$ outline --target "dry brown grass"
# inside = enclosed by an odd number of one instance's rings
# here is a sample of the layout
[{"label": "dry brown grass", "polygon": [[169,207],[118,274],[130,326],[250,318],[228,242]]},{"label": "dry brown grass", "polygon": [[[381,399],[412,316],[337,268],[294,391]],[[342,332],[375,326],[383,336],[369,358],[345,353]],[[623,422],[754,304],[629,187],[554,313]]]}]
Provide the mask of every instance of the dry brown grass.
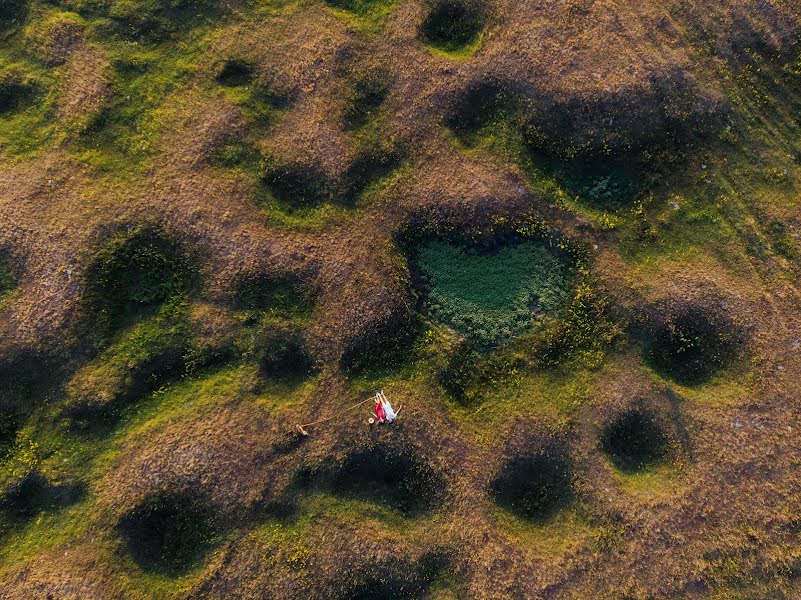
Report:
[{"label": "dry brown grass", "polygon": [[[271,414],[254,406],[256,383],[199,414],[159,423],[121,444],[117,458],[92,492],[96,519],[79,540],[45,550],[7,572],[0,584],[9,598],[106,598],[126,595],[127,567],[109,564],[114,519],[148,493],[166,487],[202,497],[230,524],[231,532],[188,586],[173,595],[193,598],[334,597],[348,577],[356,588],[370,563],[398,559],[409,572],[429,552],[447,555],[458,598],[714,597],[725,558],[734,556],[747,586],[796,568],[801,450],[795,440],[801,418],[796,401],[801,362],[797,347],[799,289],[793,278],[775,278],[748,262],[732,266],[707,256],[638,263],[625,259],[613,236],[562,204],[533,192],[521,167],[483,150],[464,151],[453,144],[444,122],[469,86],[491,79],[506,82],[527,102],[532,117],[574,145],[606,139],[624,146],[657,136],[679,115],[691,129],[727,112],[723,83],[709,74],[755,40],[788,52],[801,25],[797,7],[789,1],[696,3],[681,1],[590,0],[497,2],[476,54],[455,59],[428,50],[417,39],[425,3],[398,1],[380,36],[369,36],[316,2],[290,6],[277,16],[225,24],[189,90],[168,101],[168,122],[151,165],[133,178],[101,177],[76,162],[62,145],[20,162],[0,153],[0,245],[20,274],[13,302],[0,306],[0,359],[26,351],[80,362],[87,356],[81,273],[119,225],[156,222],[199,257],[200,284],[193,300],[192,329],[209,345],[233,343],[232,290],[244,273],[292,274],[315,294],[314,312],[303,330],[303,345],[323,368],[315,386],[292,410],[326,416],[360,399],[343,372],[342,358],[392,337],[415,308],[406,264],[393,240],[408,228],[469,231],[538,216],[590,250],[589,271],[608,290],[619,322],[631,321],[655,301],[724,297],[727,311],[750,333],[743,371],[702,388],[667,386],[641,362],[636,346],[625,348],[597,373],[582,405],[569,416],[569,452],[574,459],[576,520],[564,533],[502,515],[487,493],[521,414],[506,414],[491,444],[450,410],[435,384],[410,384],[397,432],[366,430],[362,422],[318,430],[302,444],[287,437],[297,416],[288,410]],[[212,166],[210,158],[223,143],[246,137],[272,158],[319,172],[327,181],[340,182],[358,155],[360,141],[340,123],[343,64],[389,69],[389,91],[378,136],[409,151],[398,181],[357,207],[303,224],[267,217],[256,201],[261,183]],[[303,532],[303,576],[291,545],[252,532],[276,517],[263,507],[306,501],[293,482],[301,465],[344,455],[348,443],[399,435],[443,475],[444,501],[430,515],[394,528],[369,515],[360,520],[334,509]],[[610,468],[597,448],[600,424],[640,397],[676,421],[673,441],[680,447],[670,473],[645,492]],[[72,49],[72,33],[46,56],[60,67],[59,119],[79,119],[107,101],[106,61],[101,50],[80,42]],[[292,101],[284,117],[270,127],[250,130],[240,107],[204,87],[221,61],[233,56],[254,62],[257,80],[287,92]],[[698,35],[720,52],[714,57],[701,50]]]}]

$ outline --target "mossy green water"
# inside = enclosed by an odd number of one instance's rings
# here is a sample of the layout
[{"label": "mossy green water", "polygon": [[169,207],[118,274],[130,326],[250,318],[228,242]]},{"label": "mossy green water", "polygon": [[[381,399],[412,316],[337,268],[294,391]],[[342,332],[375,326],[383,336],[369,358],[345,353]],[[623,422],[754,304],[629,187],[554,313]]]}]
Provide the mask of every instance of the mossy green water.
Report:
[{"label": "mossy green water", "polygon": [[434,240],[422,245],[418,252],[418,262],[426,287],[425,307],[436,319],[440,320],[481,347],[491,347],[510,339],[532,325],[538,313],[553,313],[566,301],[571,281],[571,270],[564,259],[541,242],[525,241],[490,252]]}]

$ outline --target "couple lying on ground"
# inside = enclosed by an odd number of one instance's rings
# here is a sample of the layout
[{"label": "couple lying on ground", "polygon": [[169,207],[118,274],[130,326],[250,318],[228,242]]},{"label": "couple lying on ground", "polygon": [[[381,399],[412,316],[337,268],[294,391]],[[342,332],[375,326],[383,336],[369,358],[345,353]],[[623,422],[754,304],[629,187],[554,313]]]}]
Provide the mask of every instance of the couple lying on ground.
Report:
[{"label": "couple lying on ground", "polygon": [[375,393],[375,402],[373,408],[374,417],[378,423],[385,423],[383,422],[392,423],[397,417],[397,412],[393,410],[391,405],[384,394],[383,391]]}]

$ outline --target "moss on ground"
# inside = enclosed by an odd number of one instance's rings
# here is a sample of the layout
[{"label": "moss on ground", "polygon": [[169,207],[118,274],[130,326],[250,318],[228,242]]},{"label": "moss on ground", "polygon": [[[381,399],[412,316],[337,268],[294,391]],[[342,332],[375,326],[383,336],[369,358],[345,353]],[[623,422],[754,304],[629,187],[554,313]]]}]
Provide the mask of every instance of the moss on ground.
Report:
[{"label": "moss on ground", "polygon": [[551,314],[558,310],[568,298],[571,276],[570,269],[563,259],[544,244],[531,241],[522,241],[513,245],[487,249],[460,246],[443,241],[430,240],[417,249],[415,260],[425,283],[425,308],[432,315],[455,329],[480,347],[492,347],[507,341],[530,327],[537,314]]}]

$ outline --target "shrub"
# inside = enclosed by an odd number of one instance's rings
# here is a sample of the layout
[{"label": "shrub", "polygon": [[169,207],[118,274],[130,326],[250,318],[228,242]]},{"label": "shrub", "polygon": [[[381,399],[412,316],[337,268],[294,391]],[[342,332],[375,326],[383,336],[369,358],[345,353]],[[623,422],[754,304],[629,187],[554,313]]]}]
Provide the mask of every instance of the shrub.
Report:
[{"label": "shrub", "polygon": [[492,494],[498,503],[522,517],[535,521],[545,521],[569,502],[572,496],[572,481],[571,464],[567,447],[558,440],[548,440],[541,447],[530,449],[511,457],[504,465],[491,487]]},{"label": "shrub", "polygon": [[384,70],[376,70],[365,74],[349,84],[351,88],[343,115],[343,122],[346,129],[353,130],[364,126],[373,118],[384,101],[389,91],[388,76]]},{"label": "shrub", "polygon": [[649,411],[643,407],[637,407],[626,411],[616,417],[604,427],[601,437],[601,445],[603,450],[620,470],[628,472],[635,472],[660,462],[667,458],[669,451],[669,438],[658,418]]},{"label": "shrub", "polygon": [[483,5],[477,0],[433,0],[429,6],[429,12],[421,28],[421,37],[426,43],[446,51],[457,51],[471,44],[477,40],[483,28],[486,15]]},{"label": "shrub", "polygon": [[101,329],[106,333],[129,320],[141,316],[148,307],[154,307],[186,291],[190,283],[190,269],[189,262],[178,244],[153,227],[146,226],[116,236],[101,250],[93,258],[85,273],[84,301],[97,319]]},{"label": "shrub", "polygon": [[239,59],[229,59],[224,62],[223,66],[216,76],[217,82],[224,86],[231,87],[245,86],[252,82],[254,70],[254,65],[250,62]]},{"label": "shrub", "polygon": [[186,571],[203,557],[214,543],[217,533],[217,523],[210,509],[200,501],[188,494],[174,492],[158,491],[147,496],[118,520],[117,529],[133,559],[143,570],[163,572],[169,575],[177,575]]},{"label": "shrub", "polygon": [[703,305],[688,302],[674,308],[660,307],[653,309],[655,313],[646,325],[644,342],[646,358],[653,367],[664,375],[687,385],[703,383],[717,372],[732,364],[741,353],[745,338],[744,333],[731,317],[708,302]]}]

